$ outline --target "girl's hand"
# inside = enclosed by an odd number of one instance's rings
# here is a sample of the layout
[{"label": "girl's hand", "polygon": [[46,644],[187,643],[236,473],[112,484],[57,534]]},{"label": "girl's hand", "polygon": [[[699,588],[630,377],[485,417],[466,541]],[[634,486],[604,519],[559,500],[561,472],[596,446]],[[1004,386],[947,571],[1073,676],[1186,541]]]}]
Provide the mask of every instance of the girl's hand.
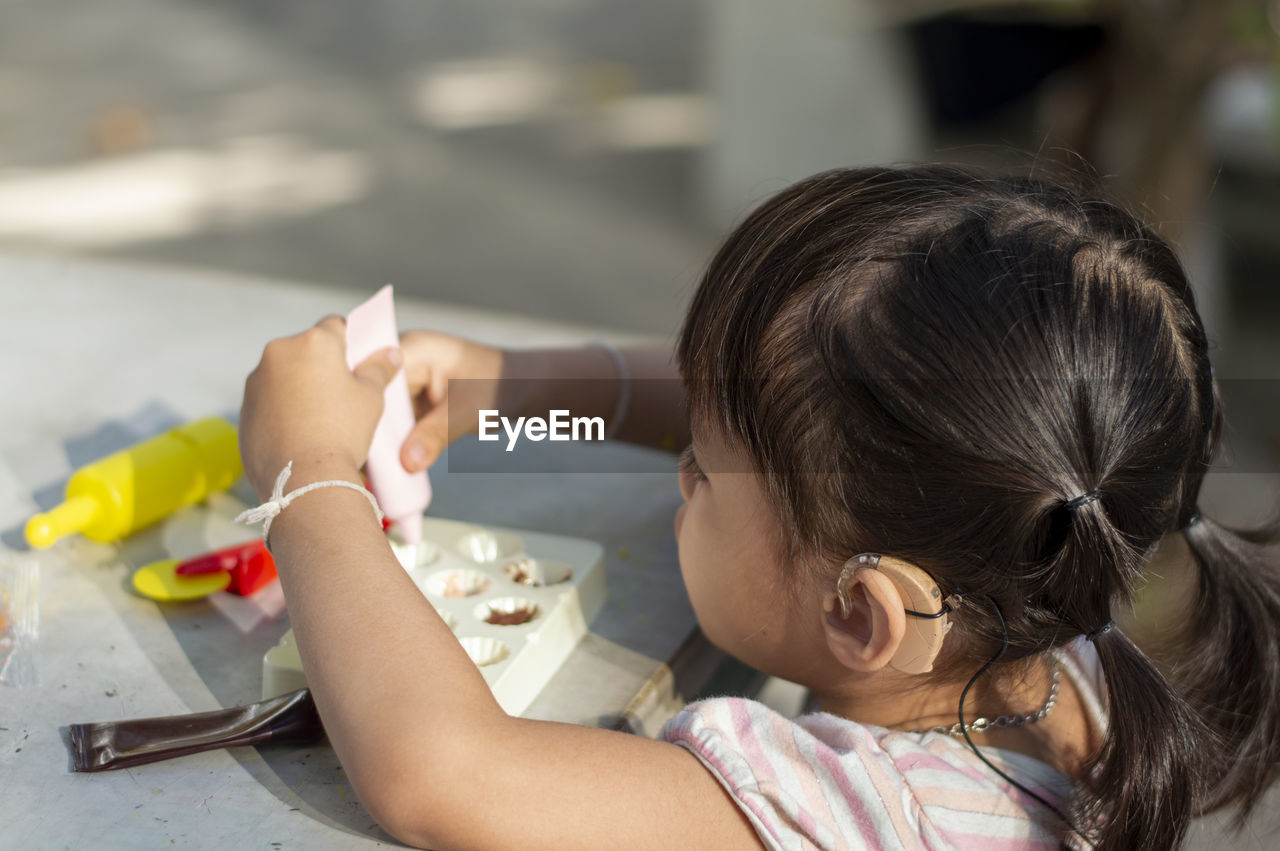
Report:
[{"label": "girl's hand", "polygon": [[294,460],[294,475],[301,474],[295,487],[315,478],[310,471],[358,479],[358,471],[364,462],[383,407],[384,389],[404,361],[399,349],[386,349],[371,356],[353,371],[346,364],[345,320],[331,315],[306,332],[268,342],[258,367],[248,376],[239,421],[239,439],[245,474],[261,499],[267,498],[282,467]]},{"label": "girl's hand", "polygon": [[503,374],[504,354],[502,350],[445,334],[414,330],[400,336],[405,369],[418,421],[402,448],[401,461],[407,471],[416,472],[430,466],[452,441],[477,430],[478,410],[498,408],[498,380]]}]

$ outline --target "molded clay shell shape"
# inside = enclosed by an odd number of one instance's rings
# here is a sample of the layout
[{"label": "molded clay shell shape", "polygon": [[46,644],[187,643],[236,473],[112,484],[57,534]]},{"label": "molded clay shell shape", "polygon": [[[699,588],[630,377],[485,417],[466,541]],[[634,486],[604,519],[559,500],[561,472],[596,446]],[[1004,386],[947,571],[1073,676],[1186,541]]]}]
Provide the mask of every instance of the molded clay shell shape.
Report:
[{"label": "molded clay shell shape", "polygon": [[441,571],[433,574],[426,579],[422,586],[427,593],[446,598],[462,598],[486,592],[492,584],[488,576],[478,571],[466,568]]},{"label": "molded clay shell shape", "polygon": [[436,607],[436,611],[444,621],[451,631],[456,632],[459,625],[459,621],[457,617],[450,613]]},{"label": "molded clay shell shape", "polygon": [[481,530],[465,534],[459,538],[456,544],[457,551],[472,561],[479,563],[490,563],[518,555],[523,549],[523,544],[517,536],[501,534]]},{"label": "molded clay shell shape", "polygon": [[572,578],[573,569],[566,563],[542,560],[529,557],[523,557],[505,564],[503,569],[508,578],[517,583],[532,587],[538,587],[557,584],[568,581]]},{"label": "molded clay shell shape", "polygon": [[477,620],[494,625],[506,626],[524,624],[533,620],[541,613],[538,605],[530,600],[513,597],[504,597],[486,601],[475,607],[474,614]]},{"label": "molded clay shell shape", "polygon": [[439,560],[440,556],[440,548],[434,543],[428,540],[424,540],[415,545],[409,544],[392,537],[389,539],[391,547],[398,560],[406,570],[411,571],[417,568],[428,566]]},{"label": "molded clay shell shape", "polygon": [[507,659],[510,654],[510,649],[507,644],[497,639],[484,637],[467,637],[460,639],[461,645],[478,668],[499,663]]}]

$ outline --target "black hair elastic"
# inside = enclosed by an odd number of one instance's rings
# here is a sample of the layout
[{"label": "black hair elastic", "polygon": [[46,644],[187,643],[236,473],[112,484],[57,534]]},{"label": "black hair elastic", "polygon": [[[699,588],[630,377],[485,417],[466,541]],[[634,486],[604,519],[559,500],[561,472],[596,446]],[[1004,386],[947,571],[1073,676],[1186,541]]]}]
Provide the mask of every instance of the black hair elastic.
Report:
[{"label": "black hair elastic", "polygon": [[1116,623],[1114,620],[1110,620],[1100,628],[1085,635],[1085,639],[1091,642],[1095,641],[1103,635],[1116,627]]},{"label": "black hair elastic", "polygon": [[1102,495],[1100,491],[1095,489],[1068,500],[1063,503],[1063,507],[1073,512],[1086,505],[1100,499]]},{"label": "black hair elastic", "polygon": [[1183,525],[1182,530],[1187,530],[1199,523],[1203,519],[1199,507],[1197,506],[1185,524]]}]

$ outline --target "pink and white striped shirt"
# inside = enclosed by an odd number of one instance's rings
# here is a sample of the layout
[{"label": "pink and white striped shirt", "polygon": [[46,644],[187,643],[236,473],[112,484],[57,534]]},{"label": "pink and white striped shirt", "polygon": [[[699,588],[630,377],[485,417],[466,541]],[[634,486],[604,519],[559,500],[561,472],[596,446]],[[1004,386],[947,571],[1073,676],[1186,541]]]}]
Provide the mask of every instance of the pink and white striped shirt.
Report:
[{"label": "pink and white striped shirt", "polygon": [[[1039,802],[1007,783],[979,760],[962,740],[941,733],[915,734],[862,724],[824,713],[789,719],[752,700],[734,698],[715,698],[690,704],[664,727],[660,737],[689,749],[704,763],[748,817],[764,844],[771,849],[975,849],[990,851],[1061,848],[1062,822]],[[983,754],[1005,772],[1062,810],[1074,781],[1042,761],[1011,751],[984,747]],[[1105,730],[1102,677],[1092,646],[1080,640],[1057,654],[1064,673],[1076,686],[1099,737]]]}]

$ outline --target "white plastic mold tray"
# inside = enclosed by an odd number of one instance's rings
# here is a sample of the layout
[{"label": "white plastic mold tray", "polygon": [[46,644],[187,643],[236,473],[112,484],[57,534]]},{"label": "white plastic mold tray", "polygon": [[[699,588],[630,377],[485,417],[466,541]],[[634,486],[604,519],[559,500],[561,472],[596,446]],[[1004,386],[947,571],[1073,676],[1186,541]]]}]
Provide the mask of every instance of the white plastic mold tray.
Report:
[{"label": "white plastic mold tray", "polygon": [[[522,714],[576,645],[607,597],[601,545],[591,541],[527,531],[519,531],[426,517],[414,564],[405,565],[411,577],[444,618],[480,670],[503,709],[513,715]],[[263,699],[305,687],[306,681],[291,629],[263,656]],[[405,561],[404,552],[397,547],[397,554]]]}]

